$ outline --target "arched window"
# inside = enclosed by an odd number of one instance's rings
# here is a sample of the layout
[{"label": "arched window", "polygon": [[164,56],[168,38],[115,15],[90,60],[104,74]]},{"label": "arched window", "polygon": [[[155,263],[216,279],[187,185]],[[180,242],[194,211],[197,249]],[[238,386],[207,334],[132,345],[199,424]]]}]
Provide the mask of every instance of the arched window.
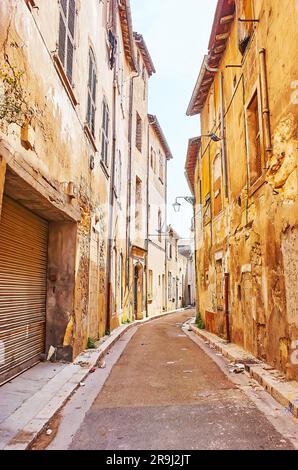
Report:
[{"label": "arched window", "polygon": [[60,0],[59,32],[58,53],[61,62],[68,78],[70,82],[72,82],[73,72],[73,60],[75,40],[75,28],[76,6],[76,0]]},{"label": "arched window", "polygon": [[96,68],[95,57],[93,52],[91,48],[89,50],[89,66],[88,87],[87,110],[87,116],[86,118],[87,124],[93,136],[95,135],[95,122],[96,100],[96,89],[97,79]]}]

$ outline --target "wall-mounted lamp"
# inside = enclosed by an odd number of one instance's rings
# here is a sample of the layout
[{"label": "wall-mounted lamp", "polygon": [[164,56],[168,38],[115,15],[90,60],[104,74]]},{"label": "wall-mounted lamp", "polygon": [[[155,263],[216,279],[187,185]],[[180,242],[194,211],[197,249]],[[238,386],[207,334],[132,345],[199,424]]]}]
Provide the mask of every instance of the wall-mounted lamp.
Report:
[{"label": "wall-mounted lamp", "polygon": [[174,210],[176,213],[180,212],[181,205],[178,201],[178,199],[183,199],[192,205],[194,205],[195,202],[195,198],[190,196],[185,196],[181,197],[176,197],[175,202],[173,205]]},{"label": "wall-mounted lamp", "polygon": [[222,139],[215,134],[213,133],[212,133],[205,135],[201,135],[201,137],[208,137],[214,142],[218,142],[222,140]]}]

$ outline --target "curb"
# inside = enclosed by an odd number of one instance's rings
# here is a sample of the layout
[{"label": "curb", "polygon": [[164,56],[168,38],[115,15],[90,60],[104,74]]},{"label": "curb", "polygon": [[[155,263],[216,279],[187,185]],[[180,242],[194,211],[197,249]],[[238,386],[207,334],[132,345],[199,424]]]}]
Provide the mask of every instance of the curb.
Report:
[{"label": "curb", "polygon": [[287,381],[281,372],[266,364],[233,343],[229,343],[215,335],[204,330],[201,330],[192,324],[188,323],[189,329],[206,342],[211,345],[225,357],[232,362],[239,362],[245,364],[245,369],[253,379],[255,379],[277,402],[286,408],[286,410],[296,418],[298,418],[298,382],[294,381]]},{"label": "curb", "polygon": [[[73,362],[66,365],[66,368],[61,370],[62,381],[56,385],[56,391],[52,393],[47,403],[38,412],[35,416],[28,416],[28,421],[24,422],[24,425],[20,425],[21,430],[15,423],[18,422],[18,417],[23,413],[26,421],[26,409],[21,410],[30,404],[26,401],[7,418],[0,424],[0,431],[4,429],[4,435],[7,429],[15,429],[14,433],[9,436],[0,443],[0,449],[5,450],[29,450],[39,436],[45,429],[49,423],[59,412],[88,376],[92,367],[98,366],[98,364],[114,345],[126,332],[132,328],[137,328],[142,325],[165,316],[186,310],[185,308],[166,312],[151,317],[147,317],[141,320],[137,320],[127,325],[121,325],[117,328],[95,349],[87,349],[77,356]],[[53,384],[50,380],[44,387],[36,392],[31,398],[39,394],[49,394],[49,390]],[[66,370],[69,370],[66,380],[62,378]],[[88,363],[87,368],[80,367],[80,363]]]}]

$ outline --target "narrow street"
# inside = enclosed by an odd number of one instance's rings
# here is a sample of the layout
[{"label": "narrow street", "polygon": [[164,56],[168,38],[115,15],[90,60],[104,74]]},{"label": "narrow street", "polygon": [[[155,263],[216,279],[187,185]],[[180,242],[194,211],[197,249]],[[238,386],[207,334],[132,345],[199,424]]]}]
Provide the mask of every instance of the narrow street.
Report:
[{"label": "narrow street", "polygon": [[[97,369],[95,373],[90,375],[84,387],[80,387],[62,411],[57,422],[58,429],[47,449],[106,449],[111,450],[216,449],[292,449],[297,420],[285,414],[283,409],[260,387],[255,390],[251,385],[252,381],[244,374],[227,374],[222,371],[227,368],[227,361],[213,352],[205,352],[206,344],[197,338],[193,341],[188,335],[193,335],[180,327],[194,312],[187,310],[145,324],[126,334],[106,357],[106,367]],[[103,375],[108,377],[100,392],[94,396],[98,382],[104,382]],[[41,439],[35,443],[34,449],[46,448]],[[201,347],[195,342],[202,342]]]}]

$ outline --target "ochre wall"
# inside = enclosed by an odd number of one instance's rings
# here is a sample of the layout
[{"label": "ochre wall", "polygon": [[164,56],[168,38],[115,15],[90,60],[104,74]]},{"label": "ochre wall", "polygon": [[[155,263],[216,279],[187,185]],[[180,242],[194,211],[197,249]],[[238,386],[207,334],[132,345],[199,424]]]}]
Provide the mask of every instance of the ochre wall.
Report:
[{"label": "ochre wall", "polygon": [[[226,332],[222,330],[220,316],[216,309],[216,287],[215,256],[222,250],[223,273],[230,273],[230,288],[229,297],[232,340],[275,367],[286,372],[289,378],[298,378],[298,367],[291,362],[291,343],[298,338],[297,288],[298,270],[297,232],[298,228],[297,175],[298,145],[298,108],[297,85],[298,74],[297,55],[298,33],[297,23],[298,19],[297,2],[293,0],[283,0],[282,6],[275,0],[253,1],[255,17],[260,18],[243,57],[238,48],[238,24],[234,21],[220,68],[224,75],[224,92],[229,198],[222,197],[223,209],[215,218],[211,210],[212,221],[205,220],[204,231],[197,227],[197,265],[198,273],[199,309],[202,315],[212,311],[218,320],[218,333],[225,337]],[[255,90],[259,91],[261,108],[262,102],[260,75],[260,50],[264,48],[267,70],[272,150],[265,152],[265,125],[261,118],[261,143],[263,159],[263,175],[255,185],[249,186],[248,168],[249,148],[247,150],[245,110]],[[201,114],[202,134],[213,132],[220,134],[220,107],[219,73],[217,73]],[[214,143],[203,137],[201,160],[197,164],[197,171],[202,180],[203,199],[211,187],[213,158],[221,148],[221,143]],[[229,65],[242,64],[242,68],[225,68]],[[211,190],[212,208],[214,205],[214,195]]]}]

